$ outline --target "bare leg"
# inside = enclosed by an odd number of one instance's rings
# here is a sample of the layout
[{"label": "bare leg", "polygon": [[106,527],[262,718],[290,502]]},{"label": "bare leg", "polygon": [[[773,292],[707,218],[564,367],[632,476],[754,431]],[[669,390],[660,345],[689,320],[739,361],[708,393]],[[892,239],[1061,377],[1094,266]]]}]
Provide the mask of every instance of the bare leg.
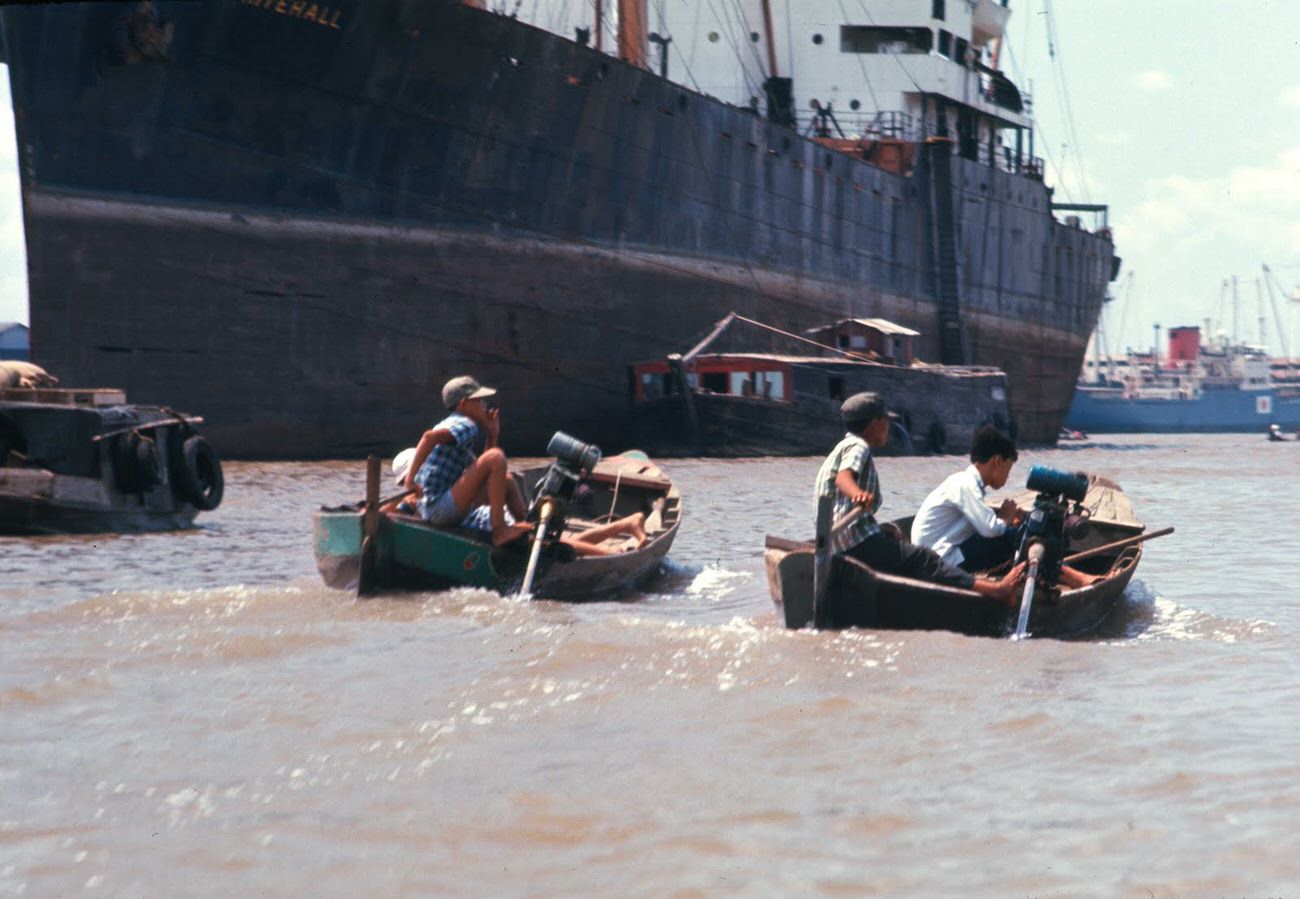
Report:
[{"label": "bare leg", "polygon": [[[645,543],[647,536],[644,527],[645,516],[642,512],[631,515],[603,525],[591,528],[566,540],[579,554],[608,554],[613,551],[603,549],[597,545],[610,537],[631,535],[636,538],[636,547],[640,548]],[[597,550],[592,552],[587,550]]]},{"label": "bare leg", "polygon": [[1027,569],[1027,563],[1022,562],[1012,568],[999,580],[977,576],[974,580],[973,589],[982,595],[997,599],[1013,607],[1017,604],[1018,598],[1016,590]]},{"label": "bare leg", "polygon": [[1088,586],[1103,578],[1098,575],[1090,575],[1076,569],[1063,565],[1060,572],[1059,582],[1069,588],[1074,589]]},{"label": "bare leg", "polygon": [[527,514],[527,509],[522,492],[516,479],[507,477],[506,481],[507,485],[506,504],[512,516],[518,521],[523,521]]},{"label": "bare leg", "polygon": [[507,525],[504,518],[507,461],[505,455],[498,447],[485,451],[451,488],[452,497],[459,511],[466,512],[471,508],[475,497],[482,486],[486,483],[493,545],[499,546],[509,542],[530,531],[532,526],[525,524]]}]

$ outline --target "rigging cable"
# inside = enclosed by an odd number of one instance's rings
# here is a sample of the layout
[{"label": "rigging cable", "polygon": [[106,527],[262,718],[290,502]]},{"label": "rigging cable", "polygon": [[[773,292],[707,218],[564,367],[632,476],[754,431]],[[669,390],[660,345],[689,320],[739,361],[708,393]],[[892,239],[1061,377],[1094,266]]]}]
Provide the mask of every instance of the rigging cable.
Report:
[{"label": "rigging cable", "polygon": [[1043,0],[1047,32],[1049,57],[1053,60],[1058,95],[1065,116],[1067,133],[1072,144],[1073,154],[1080,187],[1085,202],[1091,202],[1090,194],[1084,169],[1082,149],[1074,119],[1062,56],[1058,50],[1055,26],[1055,17],[1052,11],[1051,0]]}]

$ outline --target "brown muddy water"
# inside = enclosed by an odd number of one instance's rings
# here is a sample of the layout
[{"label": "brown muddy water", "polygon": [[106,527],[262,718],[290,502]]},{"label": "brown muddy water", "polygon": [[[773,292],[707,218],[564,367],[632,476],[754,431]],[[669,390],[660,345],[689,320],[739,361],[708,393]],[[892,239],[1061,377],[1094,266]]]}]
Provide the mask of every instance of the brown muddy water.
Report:
[{"label": "brown muddy water", "polygon": [[[593,604],[526,603],[474,589],[358,600],[320,586],[310,551],[310,511],[363,493],[360,464],[228,464],[226,503],[188,534],[0,540],[0,896],[434,895],[1262,896],[1300,893],[1300,446],[1243,436],[1123,436],[1021,455],[1016,485],[1034,462],[1108,475],[1124,486],[1148,526],[1176,525],[1177,534],[1151,542],[1122,607],[1094,640],[1014,642],[929,633],[784,631],[773,612],[762,572],[763,535],[808,533],[816,458],[670,462],[684,498],[685,521],[664,572],[642,593]],[[882,459],[886,515],[906,514],[961,458]]]}]

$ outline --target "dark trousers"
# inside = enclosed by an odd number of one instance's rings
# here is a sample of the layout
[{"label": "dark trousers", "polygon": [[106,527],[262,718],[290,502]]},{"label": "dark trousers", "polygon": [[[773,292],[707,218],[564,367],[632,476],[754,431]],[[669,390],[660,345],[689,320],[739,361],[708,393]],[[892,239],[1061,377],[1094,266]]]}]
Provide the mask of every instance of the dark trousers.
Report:
[{"label": "dark trousers", "polygon": [[868,537],[844,553],[878,571],[967,589],[971,588],[974,579],[970,573],[944,563],[934,550],[907,542],[900,542],[882,532]]},{"label": "dark trousers", "polygon": [[975,534],[958,546],[963,556],[962,569],[969,572],[989,570],[1011,559],[1019,542],[1019,530],[1012,528],[999,536],[990,538]]}]

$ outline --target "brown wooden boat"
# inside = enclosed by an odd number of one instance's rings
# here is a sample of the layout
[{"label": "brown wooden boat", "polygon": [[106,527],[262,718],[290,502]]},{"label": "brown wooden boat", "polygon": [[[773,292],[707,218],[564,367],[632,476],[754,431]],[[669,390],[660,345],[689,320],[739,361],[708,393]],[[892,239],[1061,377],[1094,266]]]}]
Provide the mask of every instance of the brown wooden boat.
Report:
[{"label": "brown wooden boat", "polygon": [[[1004,637],[1015,630],[1018,603],[1011,605],[966,590],[879,572],[856,560],[838,555],[832,559],[824,626],[835,628],[947,630],[974,636]],[[1170,532],[1172,528],[1148,533],[1119,486],[1112,481],[1093,476],[1082,504],[1092,514],[1088,536],[1069,543],[1065,562],[1086,573],[1102,575],[1102,579],[1084,588],[1036,595],[1031,606],[1028,631],[1034,637],[1074,637],[1089,633],[1104,621],[1120,600],[1142,557],[1141,541]],[[770,592],[788,627],[801,628],[813,622],[814,544],[768,536],[765,559]],[[1022,507],[1030,506],[1036,493],[1028,490],[1014,497]],[[907,534],[913,521],[910,516],[894,522]]]}]

